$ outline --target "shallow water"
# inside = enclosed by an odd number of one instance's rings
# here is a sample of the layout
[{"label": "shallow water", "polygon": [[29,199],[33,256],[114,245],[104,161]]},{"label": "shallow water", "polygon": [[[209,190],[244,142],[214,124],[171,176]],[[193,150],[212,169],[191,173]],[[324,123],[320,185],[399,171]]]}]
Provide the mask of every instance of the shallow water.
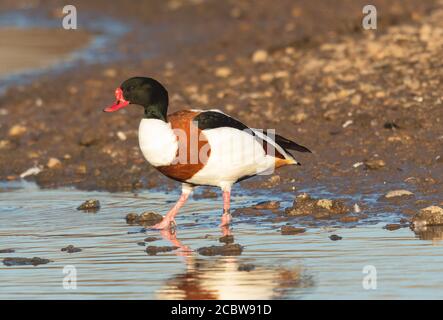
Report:
[{"label": "shallow water", "polygon": [[[118,50],[106,50],[107,48],[116,46],[117,42],[123,35],[129,31],[129,26],[121,22],[111,18],[95,14],[85,12],[79,16],[78,25],[82,31],[90,33],[93,37],[87,46],[79,50],[74,51],[66,57],[61,57],[49,66],[32,68],[27,70],[22,70],[1,76],[0,93],[2,93],[10,86],[27,84],[38,77],[50,72],[55,73],[60,73],[79,65],[88,65],[98,63],[104,63],[124,58],[124,54]],[[0,12],[0,27],[12,27],[26,30],[36,28],[62,29],[62,22],[61,18],[49,17],[45,11],[38,9],[22,9]],[[72,32],[72,30],[68,30],[65,32]]]},{"label": "shallow water", "polygon": [[[236,218],[232,231],[236,242],[244,246],[243,255],[227,257],[204,257],[195,252],[185,254],[181,250],[149,256],[138,242],[149,236],[161,236],[157,231],[143,231],[141,227],[127,225],[124,218],[127,213],[148,211],[165,212],[179,195],[160,192],[143,191],[139,194],[78,191],[74,189],[41,190],[31,183],[0,184],[0,249],[13,248],[15,253],[0,254],[0,259],[8,257],[42,257],[53,261],[45,265],[33,266],[0,266],[0,299],[94,299],[98,298],[117,299],[203,298],[208,299],[318,299],[345,298],[356,299],[443,298],[443,278],[440,271],[443,260],[441,243],[437,240],[419,240],[409,228],[392,231],[383,230],[383,223],[346,228],[308,228],[305,234],[282,236],[279,231],[281,224],[268,222],[264,219]],[[222,199],[190,200],[177,219],[179,226],[176,236],[181,243],[195,250],[203,246],[218,245],[220,209]],[[365,276],[362,269],[368,265],[376,267],[377,289],[364,290],[362,282]],[[74,266],[77,273],[77,289],[63,289],[64,266]],[[75,210],[80,203],[89,198],[99,199],[103,207],[95,214]],[[233,206],[242,206],[262,201],[267,197],[233,196]],[[83,249],[82,252],[69,254],[60,250],[70,244]],[[240,264],[253,264],[256,268],[250,272],[237,270]],[[167,238],[147,245],[172,245]],[[331,241],[328,237],[332,234],[339,234],[344,240]]]}]

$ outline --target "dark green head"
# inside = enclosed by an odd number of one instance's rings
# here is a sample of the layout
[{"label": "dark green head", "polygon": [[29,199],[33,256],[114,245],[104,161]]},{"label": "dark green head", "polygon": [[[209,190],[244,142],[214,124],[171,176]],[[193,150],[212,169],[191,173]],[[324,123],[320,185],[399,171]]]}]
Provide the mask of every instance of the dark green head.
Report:
[{"label": "dark green head", "polygon": [[166,121],[168,105],[168,92],[159,82],[154,79],[145,77],[133,77],[123,82],[119,88],[115,90],[116,101],[113,105],[104,109],[105,112],[114,112],[130,104],[136,104],[144,107],[145,118],[151,118],[160,119]]}]

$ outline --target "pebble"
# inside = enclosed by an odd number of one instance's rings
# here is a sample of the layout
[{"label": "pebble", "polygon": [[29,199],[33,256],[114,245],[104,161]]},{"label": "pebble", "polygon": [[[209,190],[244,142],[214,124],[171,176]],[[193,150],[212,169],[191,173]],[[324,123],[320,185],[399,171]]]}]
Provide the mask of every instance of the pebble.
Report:
[{"label": "pebble", "polygon": [[95,211],[99,209],[100,209],[100,203],[99,201],[94,199],[90,199],[81,204],[78,208],[77,206],[77,210]]},{"label": "pebble", "polygon": [[399,229],[403,226],[399,224],[388,224],[383,227],[383,228],[390,231],[394,231]]},{"label": "pebble", "polygon": [[226,78],[230,76],[232,72],[230,68],[226,67],[221,67],[216,69],[215,74],[216,76],[222,78]]},{"label": "pebble", "polygon": [[386,166],[386,164],[384,160],[380,159],[372,159],[364,161],[364,164],[367,169],[373,170],[377,170],[382,168]]},{"label": "pebble", "polygon": [[3,264],[7,266],[12,266],[31,265],[36,266],[42,264],[46,264],[50,262],[51,262],[51,260],[37,257],[30,258],[26,258],[18,257],[14,258],[10,257],[12,258],[7,258],[3,259]]},{"label": "pebble", "polygon": [[122,141],[126,141],[127,139],[127,137],[125,133],[121,131],[118,131],[117,133],[117,137]]},{"label": "pebble", "polygon": [[148,246],[146,249],[147,254],[152,256],[153,255],[157,255],[155,254],[160,253],[169,252],[178,249],[178,247],[176,246]]},{"label": "pebble", "polygon": [[130,213],[126,215],[126,222],[128,223],[137,222],[138,220],[138,214],[136,213]]},{"label": "pebble", "polygon": [[266,62],[268,58],[268,54],[266,50],[264,50],[260,49],[260,50],[255,51],[252,56],[252,61],[255,63],[261,63]]},{"label": "pebble", "polygon": [[83,250],[72,245],[68,245],[67,247],[61,249],[61,251],[69,253],[73,253],[80,252]]},{"label": "pebble", "polygon": [[53,158],[53,157],[49,159],[47,163],[47,167],[51,169],[56,168],[60,168],[61,166],[62,165],[60,160],[56,158]]},{"label": "pebble", "polygon": [[37,166],[30,168],[25,171],[24,172],[20,174],[20,178],[24,178],[33,175],[38,175],[42,170],[42,168]]},{"label": "pebble", "polygon": [[220,246],[216,246],[204,247],[200,248],[197,250],[200,255],[207,256],[218,256],[216,255],[225,256],[237,256],[242,254],[243,248],[241,245],[237,244],[225,244],[227,245]]},{"label": "pebble", "polygon": [[11,127],[8,134],[10,135],[8,136],[15,137],[20,136],[24,134],[27,130],[28,129],[24,126],[20,125],[15,125]]},{"label": "pebble", "polygon": [[293,235],[303,233],[307,230],[304,228],[302,228],[290,226],[282,226],[281,229],[281,234],[284,235]]},{"label": "pebble", "polygon": [[384,197],[387,199],[395,198],[400,197],[409,197],[413,196],[413,193],[407,190],[391,190],[393,191],[389,191]]},{"label": "pebble", "polygon": [[334,234],[332,235],[330,235],[329,238],[330,240],[335,241],[342,240],[342,237],[338,235]]}]

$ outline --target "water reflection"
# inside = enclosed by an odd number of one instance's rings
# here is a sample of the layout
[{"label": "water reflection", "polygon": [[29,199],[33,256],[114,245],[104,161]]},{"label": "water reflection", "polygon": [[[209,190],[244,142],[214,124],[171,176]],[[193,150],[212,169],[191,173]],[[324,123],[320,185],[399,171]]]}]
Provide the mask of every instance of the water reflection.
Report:
[{"label": "water reflection", "polygon": [[[203,258],[199,257],[187,246],[177,239],[177,233],[171,233],[163,231],[161,235],[173,245],[180,248],[175,253],[183,257],[187,270],[183,273],[177,274],[166,280],[164,285],[156,292],[156,299],[183,299],[187,300],[216,299],[250,300],[261,299],[277,299],[294,298],[297,289],[313,287],[312,277],[306,275],[300,267],[289,268],[285,267],[272,267],[255,265],[252,260],[246,261],[240,257],[235,256]],[[222,230],[223,235],[227,230]]]},{"label": "water reflection", "polygon": [[418,228],[413,229],[414,232],[417,238],[421,240],[430,240],[434,241],[443,240],[443,227],[442,225],[439,225],[435,226],[425,226]]}]

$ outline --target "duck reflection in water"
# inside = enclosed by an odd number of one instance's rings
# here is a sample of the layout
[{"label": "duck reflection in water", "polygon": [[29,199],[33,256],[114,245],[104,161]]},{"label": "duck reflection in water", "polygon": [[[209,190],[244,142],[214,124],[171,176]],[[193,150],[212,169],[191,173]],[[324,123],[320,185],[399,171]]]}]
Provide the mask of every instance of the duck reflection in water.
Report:
[{"label": "duck reflection in water", "polygon": [[234,256],[222,256],[200,257],[177,238],[177,233],[166,230],[161,233],[164,238],[180,249],[174,251],[178,256],[183,256],[186,267],[186,271],[180,274],[175,275],[168,279],[162,287],[157,291],[156,298],[161,299],[205,300],[214,299],[252,300],[267,299],[283,299],[296,297],[298,291],[305,291],[313,287],[312,277],[305,274],[300,267],[291,268],[279,267],[257,266],[253,264],[251,259]]}]

